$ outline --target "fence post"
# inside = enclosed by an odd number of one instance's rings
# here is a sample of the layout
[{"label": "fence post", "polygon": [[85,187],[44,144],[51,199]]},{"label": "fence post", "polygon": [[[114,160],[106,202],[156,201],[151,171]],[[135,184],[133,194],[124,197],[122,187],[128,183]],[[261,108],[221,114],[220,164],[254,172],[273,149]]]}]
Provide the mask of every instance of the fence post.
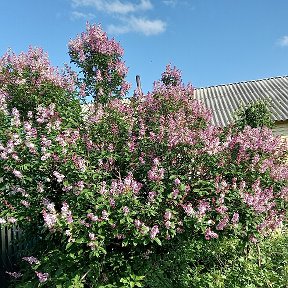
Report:
[{"label": "fence post", "polygon": [[141,84],[140,76],[138,75],[136,75],[136,83],[137,87],[135,92],[134,90],[134,95],[138,95],[136,96],[140,97],[138,96],[142,97],[143,95]]}]

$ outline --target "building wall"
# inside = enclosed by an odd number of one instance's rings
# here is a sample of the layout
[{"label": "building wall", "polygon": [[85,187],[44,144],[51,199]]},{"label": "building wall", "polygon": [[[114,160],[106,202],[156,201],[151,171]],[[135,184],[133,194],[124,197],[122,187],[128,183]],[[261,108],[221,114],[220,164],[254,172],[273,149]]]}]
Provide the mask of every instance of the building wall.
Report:
[{"label": "building wall", "polygon": [[275,135],[279,135],[288,140],[288,120],[286,121],[280,121],[275,123],[275,127],[273,129],[273,133],[274,131]]},{"label": "building wall", "polygon": [[[288,119],[287,121],[283,121],[279,122],[281,121],[275,123],[275,128],[274,126],[273,131],[275,135],[279,135],[285,139],[288,146]],[[286,161],[288,164],[288,156],[287,154]]]}]

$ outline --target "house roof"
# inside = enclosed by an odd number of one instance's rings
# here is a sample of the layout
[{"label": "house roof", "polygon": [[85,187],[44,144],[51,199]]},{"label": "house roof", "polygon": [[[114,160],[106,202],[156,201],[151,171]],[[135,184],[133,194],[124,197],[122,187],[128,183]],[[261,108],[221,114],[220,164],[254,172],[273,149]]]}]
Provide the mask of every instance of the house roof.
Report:
[{"label": "house roof", "polygon": [[197,99],[203,102],[205,106],[212,111],[212,123],[217,126],[225,126],[228,124],[233,122],[233,116],[235,111],[241,107],[241,105],[246,105],[257,100],[264,99],[271,100],[271,106],[270,108],[274,121],[283,121],[288,120],[288,76],[280,76],[271,78],[234,83],[201,88],[195,88],[194,95]]}]

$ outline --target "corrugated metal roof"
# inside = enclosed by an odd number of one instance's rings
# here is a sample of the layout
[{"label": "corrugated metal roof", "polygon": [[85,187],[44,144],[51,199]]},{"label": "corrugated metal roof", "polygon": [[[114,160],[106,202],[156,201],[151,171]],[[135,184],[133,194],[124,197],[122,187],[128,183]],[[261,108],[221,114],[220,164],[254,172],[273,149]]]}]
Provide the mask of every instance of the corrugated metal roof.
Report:
[{"label": "corrugated metal roof", "polygon": [[288,76],[280,76],[271,78],[234,83],[201,88],[196,88],[193,95],[199,100],[203,102],[205,106],[212,111],[212,123],[217,126],[225,126],[233,121],[235,111],[241,107],[241,105],[246,105],[252,102],[262,99],[266,99],[271,101],[271,110],[272,116],[275,121],[284,121],[288,119]]}]

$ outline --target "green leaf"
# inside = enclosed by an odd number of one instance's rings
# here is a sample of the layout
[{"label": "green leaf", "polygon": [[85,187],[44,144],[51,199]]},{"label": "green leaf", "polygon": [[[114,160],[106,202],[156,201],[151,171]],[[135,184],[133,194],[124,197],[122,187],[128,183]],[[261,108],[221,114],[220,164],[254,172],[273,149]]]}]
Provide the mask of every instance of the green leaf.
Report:
[{"label": "green leaf", "polygon": [[160,247],[162,244],[159,238],[157,238],[157,237],[153,239]]}]

